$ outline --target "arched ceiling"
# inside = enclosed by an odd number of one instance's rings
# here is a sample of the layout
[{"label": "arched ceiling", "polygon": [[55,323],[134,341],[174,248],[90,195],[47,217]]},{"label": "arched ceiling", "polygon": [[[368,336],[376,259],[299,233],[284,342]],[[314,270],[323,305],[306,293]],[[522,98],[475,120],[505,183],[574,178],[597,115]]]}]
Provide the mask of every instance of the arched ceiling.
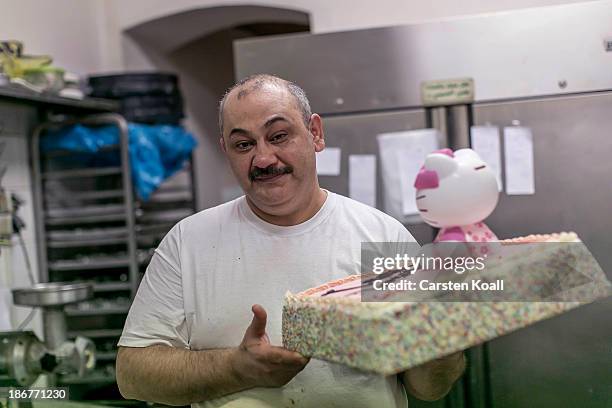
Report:
[{"label": "arched ceiling", "polygon": [[126,30],[126,34],[138,42],[153,46],[158,52],[169,53],[197,39],[221,30],[243,26],[250,26],[254,27],[261,24],[285,24],[289,27],[310,26],[310,18],[309,14],[299,11],[289,9],[260,6],[220,6],[194,9],[154,19],[137,25]]}]

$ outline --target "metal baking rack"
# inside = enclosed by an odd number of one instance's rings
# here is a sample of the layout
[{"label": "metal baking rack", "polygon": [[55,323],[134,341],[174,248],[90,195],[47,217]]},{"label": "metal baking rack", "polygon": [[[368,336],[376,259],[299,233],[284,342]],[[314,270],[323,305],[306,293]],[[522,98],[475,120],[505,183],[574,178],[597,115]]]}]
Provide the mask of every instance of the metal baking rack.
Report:
[{"label": "metal baking rack", "polygon": [[[81,335],[91,338],[96,343],[98,366],[88,383],[114,383],[114,366],[116,354],[116,344],[131,304],[154,249],[177,221],[195,212],[193,177],[191,163],[162,185],[146,203],[138,200],[133,190],[128,150],[128,124],[122,116],[114,114],[98,114],[75,120],[44,123],[35,130],[32,141],[32,159],[39,270],[41,281],[84,281],[93,283],[94,299],[71,306],[66,308],[69,336]],[[47,131],[76,124],[91,126],[117,126],[120,134],[120,144],[103,150],[105,155],[116,153],[119,160],[111,166],[98,167],[83,165],[81,160],[70,160],[77,153],[63,150],[41,153],[40,140]],[[83,384],[84,379],[67,378],[58,379],[68,385]]]}]

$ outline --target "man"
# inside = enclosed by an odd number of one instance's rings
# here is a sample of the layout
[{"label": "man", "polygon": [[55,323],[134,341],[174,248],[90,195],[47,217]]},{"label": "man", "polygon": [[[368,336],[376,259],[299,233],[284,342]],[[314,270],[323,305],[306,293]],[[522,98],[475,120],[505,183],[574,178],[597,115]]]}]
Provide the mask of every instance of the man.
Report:
[{"label": "man", "polygon": [[163,240],[150,263],[126,322],[117,359],[117,381],[124,397],[178,405],[192,404],[203,407],[403,407],[407,405],[405,389],[424,399],[435,399],[444,395],[464,369],[463,353],[430,363],[400,375],[387,377],[368,374],[339,365],[307,358],[280,347],[282,300],[286,290],[295,292],[359,271],[361,241],[415,241],[400,223],[377,210],[320,188],[316,177],[315,154],[325,148],[322,120],[317,114],[312,114],[304,92],[294,84],[269,75],[256,75],[240,82],[225,95],[220,106],[221,147],[246,196],[201,212],[178,223]]}]

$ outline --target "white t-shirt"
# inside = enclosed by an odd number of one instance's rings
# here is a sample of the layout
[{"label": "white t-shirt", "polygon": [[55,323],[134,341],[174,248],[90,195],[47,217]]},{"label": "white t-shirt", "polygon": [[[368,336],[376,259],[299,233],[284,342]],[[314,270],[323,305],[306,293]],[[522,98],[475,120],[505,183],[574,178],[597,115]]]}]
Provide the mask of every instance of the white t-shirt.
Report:
[{"label": "white t-shirt", "polygon": [[[380,211],[329,191],[325,203],[314,217],[298,225],[285,227],[269,224],[254,214],[243,197],[198,213],[179,222],[167,235],[157,249],[141,283],[127,319],[119,346],[144,347],[156,344],[199,350],[238,346],[252,318],[251,306],[257,302],[266,309],[268,317],[266,330],[273,345],[281,345],[281,322],[283,298],[287,290],[295,293],[331,280],[359,273],[361,242],[414,242],[413,238],[401,223]],[[340,407],[363,408],[407,407],[406,392],[396,376],[386,377],[367,373],[312,358],[305,369],[282,388],[256,388],[233,394],[212,401],[191,405],[197,407]]]}]

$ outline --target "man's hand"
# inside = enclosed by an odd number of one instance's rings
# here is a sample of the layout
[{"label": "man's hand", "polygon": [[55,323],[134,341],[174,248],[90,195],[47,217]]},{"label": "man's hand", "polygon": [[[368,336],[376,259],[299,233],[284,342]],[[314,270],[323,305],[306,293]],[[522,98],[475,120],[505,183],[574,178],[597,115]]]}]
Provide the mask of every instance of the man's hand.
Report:
[{"label": "man's hand", "polygon": [[135,347],[120,347],[117,359],[117,382],[124,398],[158,402],[169,405],[183,405],[210,400],[255,387],[277,387],[285,384],[304,368],[308,360],[299,354],[280,347],[272,346],[266,333],[266,312],[261,306],[255,305],[252,309],[254,314],[253,321],[247,329],[240,347],[221,349],[196,351],[160,345],[139,348]]},{"label": "man's hand", "polygon": [[267,314],[263,307],[255,304],[252,308],[253,319],[246,331],[243,339],[236,352],[233,366],[237,375],[246,383],[254,387],[278,387],[286,384],[305,367],[309,360],[298,353],[290,351],[282,347],[272,346],[266,331]]},{"label": "man's hand", "polygon": [[435,401],[445,396],[450,390],[455,381],[460,377],[465,369],[465,359],[462,351],[434,360],[399,374],[407,391],[419,399],[427,401]]}]

